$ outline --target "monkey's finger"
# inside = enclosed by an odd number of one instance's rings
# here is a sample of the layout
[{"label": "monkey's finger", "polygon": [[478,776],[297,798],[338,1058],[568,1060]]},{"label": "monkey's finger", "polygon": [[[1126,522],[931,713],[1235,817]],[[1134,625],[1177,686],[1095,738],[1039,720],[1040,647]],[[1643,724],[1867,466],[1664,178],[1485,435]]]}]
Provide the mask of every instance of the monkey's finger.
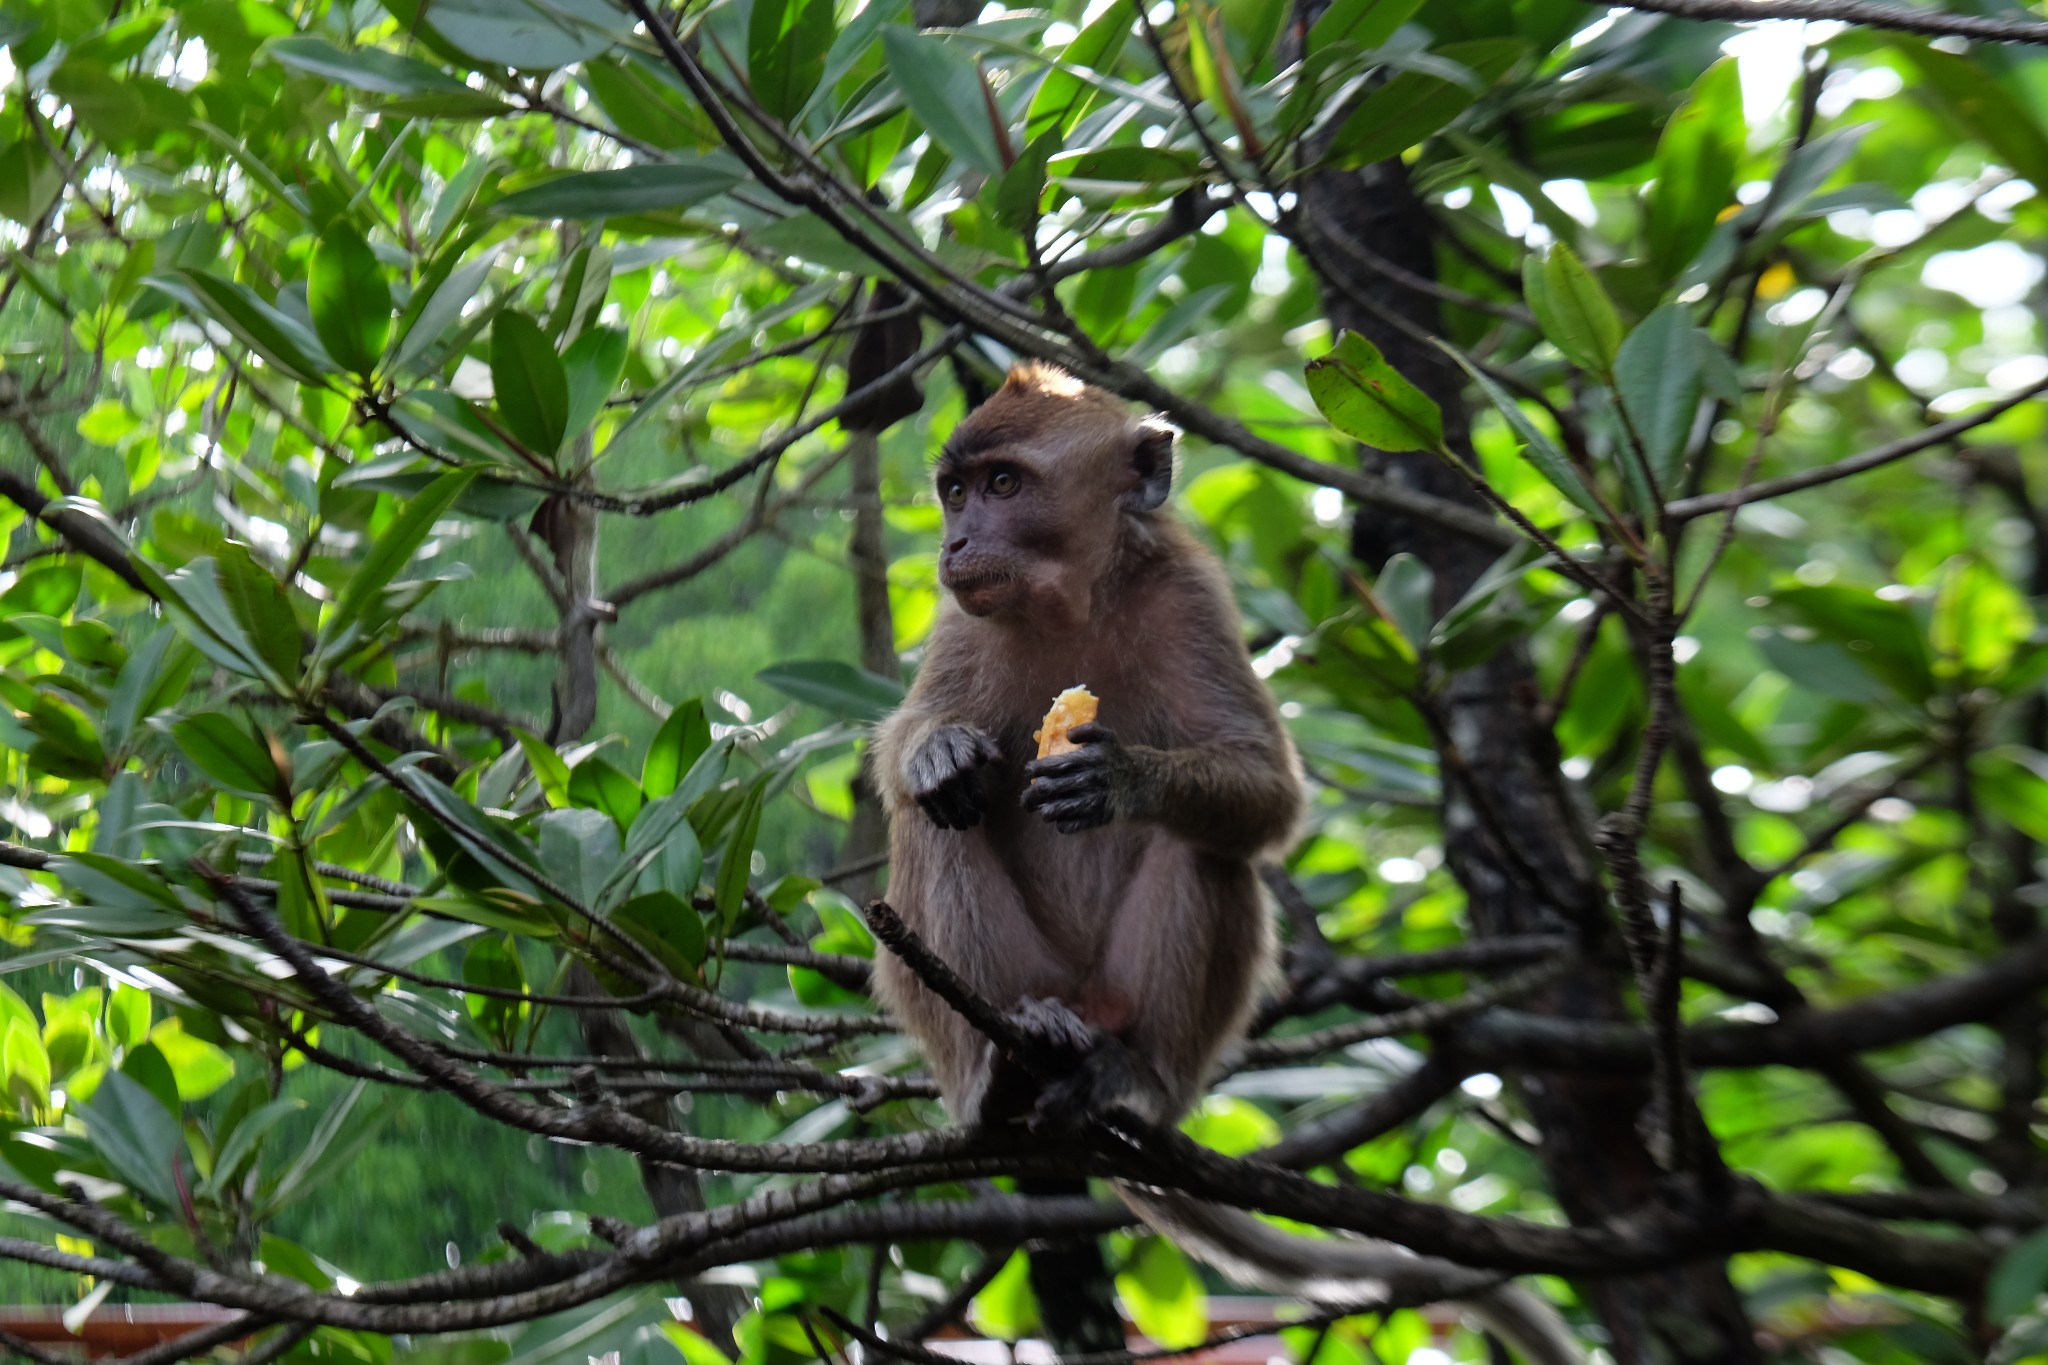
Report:
[{"label": "monkey's finger", "polygon": [[1105,765],[1105,755],[1099,750],[1082,749],[1033,761],[1024,768],[1027,779],[1033,781],[1060,776],[1071,772],[1100,771]]},{"label": "monkey's finger", "polygon": [[1038,779],[1025,789],[1024,804],[1029,808],[1036,808],[1049,801],[1091,793],[1104,793],[1108,789],[1105,775],[1098,772],[1079,772]]},{"label": "monkey's finger", "polygon": [[1057,823],[1091,817],[1097,822],[1106,817],[1106,804],[1097,797],[1083,797],[1047,802],[1038,808],[1038,813],[1048,820]]},{"label": "monkey's finger", "polygon": [[1075,743],[1085,745],[1094,744],[1113,745],[1118,742],[1116,735],[1110,728],[1098,722],[1088,722],[1074,727],[1069,731],[1069,739]]}]

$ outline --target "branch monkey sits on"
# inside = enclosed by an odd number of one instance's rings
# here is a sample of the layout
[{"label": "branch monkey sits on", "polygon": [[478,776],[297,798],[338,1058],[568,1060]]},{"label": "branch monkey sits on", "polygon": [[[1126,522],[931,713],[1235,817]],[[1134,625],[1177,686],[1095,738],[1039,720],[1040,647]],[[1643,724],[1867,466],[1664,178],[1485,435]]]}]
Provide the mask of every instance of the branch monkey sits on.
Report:
[{"label": "branch monkey sits on", "polygon": [[[952,433],[934,469],[945,518],[939,575],[947,594],[910,695],[881,728],[870,757],[893,827],[888,898],[908,926],[1017,1028],[1075,1056],[1072,1072],[1045,1086],[1022,1073],[889,954],[875,965],[880,996],[922,1045],[952,1117],[964,1123],[1074,1123],[1118,1105],[1159,1124],[1176,1122],[1198,1099],[1220,1050],[1242,1034],[1274,957],[1274,936],[1254,865],[1290,844],[1303,809],[1300,767],[1269,692],[1252,671],[1222,566],[1165,508],[1173,477],[1175,430],[1054,368],[1025,363]],[[1492,1287],[1488,1275],[1376,1242],[1289,1237],[1247,1215],[1163,1191],[1120,1189],[1140,1218],[1249,1286],[1361,1306],[1445,1287],[1542,1365],[1583,1359],[1553,1310],[1524,1290]],[[1079,682],[1101,698],[1101,723],[1074,728],[1075,751],[1032,761],[1031,734],[1052,697]]]}]

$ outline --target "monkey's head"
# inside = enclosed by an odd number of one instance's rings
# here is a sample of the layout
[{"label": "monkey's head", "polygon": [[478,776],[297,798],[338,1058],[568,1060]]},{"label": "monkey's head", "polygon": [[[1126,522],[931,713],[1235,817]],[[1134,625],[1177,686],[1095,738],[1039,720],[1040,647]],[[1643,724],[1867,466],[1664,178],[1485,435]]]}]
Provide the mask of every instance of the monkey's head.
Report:
[{"label": "monkey's head", "polygon": [[1012,368],[1003,387],[956,428],[936,461],[935,484],[945,514],[939,581],[972,616],[1018,615],[1060,624],[1086,620],[1094,587],[1109,576],[1121,553],[1137,541],[1170,492],[1176,430],[1160,418],[1134,416],[1120,399],[1050,366],[1030,362]]}]

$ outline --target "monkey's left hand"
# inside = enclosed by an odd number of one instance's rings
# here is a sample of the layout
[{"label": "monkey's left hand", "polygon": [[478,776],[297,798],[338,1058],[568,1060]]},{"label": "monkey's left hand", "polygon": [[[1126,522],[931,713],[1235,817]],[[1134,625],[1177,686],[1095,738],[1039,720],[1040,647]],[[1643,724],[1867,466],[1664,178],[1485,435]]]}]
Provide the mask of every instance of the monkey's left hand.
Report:
[{"label": "monkey's left hand", "polygon": [[1081,747],[1029,763],[1023,770],[1028,781],[1021,798],[1024,807],[1039,814],[1063,833],[1076,833],[1109,823],[1116,815],[1117,794],[1125,788],[1130,756],[1107,726],[1092,723],[1074,727],[1069,737]]}]

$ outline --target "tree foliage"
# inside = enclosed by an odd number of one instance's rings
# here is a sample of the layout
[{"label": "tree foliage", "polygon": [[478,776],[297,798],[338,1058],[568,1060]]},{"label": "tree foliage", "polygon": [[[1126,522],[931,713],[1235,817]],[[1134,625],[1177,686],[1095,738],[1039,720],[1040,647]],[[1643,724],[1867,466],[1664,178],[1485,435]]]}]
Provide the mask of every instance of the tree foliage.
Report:
[{"label": "tree foliage", "polygon": [[[254,1360],[793,1360],[913,1341],[961,1316],[1003,1337],[1039,1329],[1023,1245],[1105,1234],[1123,1303],[1162,1346],[1204,1340],[1211,1278],[1107,1203],[1015,1193],[1014,1177],[1129,1177],[1540,1281],[1574,1325],[1620,1360],[2018,1360],[2048,1349],[2041,1107],[2048,731],[2041,291],[2048,86],[2031,48],[1969,48],[1928,11],[1913,35],[1829,22],[1738,27],[1559,0],[1060,0],[1038,11],[885,0],[393,0],[372,4],[7,2],[0,121],[0,550],[0,938],[0,1191],[15,1212],[0,1258],[62,1272],[83,1313],[111,1294],[204,1300],[240,1316],[174,1349]],[[923,457],[1012,358],[1043,358],[1169,417],[1188,437],[1177,502],[1220,551],[1315,788],[1310,829],[1270,884],[1288,922],[1287,978],[1183,1132],[1093,1131],[1069,1145],[945,1128],[915,1058],[866,998],[876,815],[856,772],[866,729],[898,699],[938,603]],[[601,1148],[637,1161],[645,1202],[508,1183],[467,1245],[428,1227],[387,1281],[312,1238],[404,1160],[464,1168],[512,1135],[574,1170]],[[1398,1360],[1430,1339],[1413,1304],[1290,1328],[1304,1359]]]}]

